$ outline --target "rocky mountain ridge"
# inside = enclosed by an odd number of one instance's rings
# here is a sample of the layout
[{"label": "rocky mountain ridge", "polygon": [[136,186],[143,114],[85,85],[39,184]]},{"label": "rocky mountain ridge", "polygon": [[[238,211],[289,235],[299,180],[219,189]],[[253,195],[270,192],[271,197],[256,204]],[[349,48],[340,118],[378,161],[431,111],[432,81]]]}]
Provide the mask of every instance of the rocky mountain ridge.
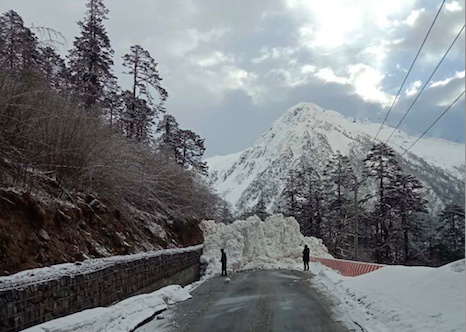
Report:
[{"label": "rocky mountain ridge", "polygon": [[[374,142],[374,137],[381,125],[367,120],[348,118],[335,111],[324,109],[312,103],[300,103],[288,109],[249,149],[225,156],[217,156],[206,159],[213,187],[233,206],[236,213],[240,213],[255,205],[261,195],[265,198],[269,210],[274,210],[277,206],[277,200],[283,189],[285,178],[289,171],[307,165],[321,172],[332,155],[338,151],[350,157],[357,174],[361,177],[363,168],[362,161]],[[432,204],[431,209],[435,212],[443,202],[464,202],[464,145],[437,138],[422,138],[400,160],[404,169],[420,179],[426,187],[426,194]],[[397,130],[387,143],[400,155],[418,138]],[[384,126],[377,138],[383,142],[392,134],[393,128]]]}]

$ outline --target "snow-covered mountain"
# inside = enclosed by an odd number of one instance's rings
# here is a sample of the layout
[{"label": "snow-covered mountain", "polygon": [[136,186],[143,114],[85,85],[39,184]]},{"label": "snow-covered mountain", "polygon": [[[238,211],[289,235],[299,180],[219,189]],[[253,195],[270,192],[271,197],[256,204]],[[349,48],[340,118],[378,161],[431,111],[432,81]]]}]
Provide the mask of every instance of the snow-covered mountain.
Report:
[{"label": "snow-covered mountain", "polygon": [[[289,171],[304,164],[312,166],[321,172],[331,156],[339,150],[343,154],[349,156],[355,169],[360,173],[362,169],[362,161],[373,144],[373,139],[381,125],[367,120],[348,118],[335,111],[324,109],[312,103],[299,103],[289,109],[277,120],[272,124],[271,128],[258,139],[254,145],[240,152],[224,156],[217,156],[206,159],[208,165],[213,186],[234,208],[237,213],[255,205],[261,194],[265,196],[269,208],[273,209],[283,188],[285,178]],[[437,205],[441,202],[452,201],[464,202],[464,179],[465,145],[436,138],[425,138],[418,141],[411,150],[402,157],[402,168],[416,176],[426,185],[431,203]],[[398,130],[387,143],[400,154],[418,138]],[[384,126],[377,138],[384,142],[393,131],[392,127]]]}]

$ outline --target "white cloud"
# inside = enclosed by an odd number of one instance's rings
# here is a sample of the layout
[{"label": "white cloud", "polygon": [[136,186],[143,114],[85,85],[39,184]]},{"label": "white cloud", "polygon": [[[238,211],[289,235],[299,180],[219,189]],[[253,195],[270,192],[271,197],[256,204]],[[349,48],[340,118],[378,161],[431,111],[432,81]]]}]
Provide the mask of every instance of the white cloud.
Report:
[{"label": "white cloud", "polygon": [[302,66],[300,71],[302,74],[313,73],[318,69],[314,66],[310,65],[304,65],[303,68]]},{"label": "white cloud", "polygon": [[218,51],[214,51],[206,55],[195,57],[193,57],[193,61],[202,67],[211,67],[220,65],[228,63],[234,63],[235,59],[234,55],[230,54],[225,54],[224,52]]},{"label": "white cloud", "polygon": [[225,66],[222,70],[222,72],[227,75],[225,75],[225,80],[226,86],[230,89],[239,89],[243,88],[246,84],[247,80],[251,77],[249,73],[245,70],[234,66]]},{"label": "white cloud", "polygon": [[425,9],[423,7],[422,9],[416,10],[411,11],[411,12],[404,22],[403,23],[411,27],[415,26],[416,23],[421,14],[425,13]]},{"label": "white cloud", "polygon": [[451,82],[452,80],[456,79],[460,79],[465,77],[465,71],[460,71],[462,72],[456,72],[456,74],[454,76],[446,78],[446,79],[438,81],[432,82],[429,87],[430,88],[434,88],[444,86]]},{"label": "white cloud", "polygon": [[303,66],[296,62],[291,61],[288,66],[281,68],[274,68],[268,71],[262,78],[263,83],[268,90],[268,94],[267,98],[278,99],[286,97],[286,95],[292,92],[293,88],[304,86],[312,82],[316,82],[315,77],[317,69],[314,65],[305,65]]},{"label": "white cloud", "polygon": [[268,51],[264,51],[260,52],[262,53],[260,57],[252,58],[251,61],[252,63],[257,64],[262,62],[270,58],[270,53],[269,55]]},{"label": "white cloud", "polygon": [[262,100],[264,92],[258,81],[258,76],[257,74],[238,67],[234,65],[227,64],[216,70],[211,70],[203,67],[201,72],[189,76],[190,82],[196,82],[199,88],[209,91],[209,102],[217,104],[222,102],[227,92],[236,90],[241,91],[250,97],[254,103],[258,103]]},{"label": "white cloud", "polygon": [[412,82],[405,91],[406,96],[411,96],[415,94],[419,91],[419,86],[420,88],[422,84],[423,83],[419,80]]},{"label": "white cloud", "polygon": [[338,0],[327,0],[325,1],[288,1],[289,7],[296,10],[309,15],[308,22],[299,29],[299,34],[301,38],[302,45],[310,47],[334,48],[350,42],[350,36],[362,26],[362,16],[361,12],[357,6],[352,6],[344,1]]},{"label": "white cloud", "polygon": [[301,45],[309,47],[321,47],[325,49],[331,49],[352,44],[356,41],[369,36],[371,37],[381,33],[386,33],[389,28],[398,24],[398,20],[392,17],[407,15],[415,4],[413,1],[399,0],[373,0],[369,1],[361,0],[333,0],[319,1],[297,0],[287,0],[286,4],[300,20],[304,22],[298,32],[301,41]]},{"label": "white cloud", "polygon": [[361,57],[365,57],[367,58],[367,62],[373,63],[378,67],[379,67],[383,66],[383,62],[387,57],[388,52],[389,50],[387,46],[389,43],[385,41],[382,41],[375,44],[365,48],[360,54]]},{"label": "white cloud", "polygon": [[175,56],[182,57],[199,47],[202,44],[207,44],[216,41],[228,32],[228,29],[215,28],[205,31],[200,31],[194,28],[191,28],[183,30],[177,30],[168,32],[165,38],[166,40],[165,44],[166,52],[170,54]]},{"label": "white cloud", "polygon": [[315,76],[321,79],[325,82],[333,82],[341,84],[347,84],[351,82],[348,79],[344,77],[340,77],[336,76],[332,69],[328,67],[318,70],[315,74]]},{"label": "white cloud", "polygon": [[258,57],[250,59],[252,63],[256,64],[266,61],[264,60],[273,59],[275,60],[280,59],[290,59],[290,58],[296,51],[294,48],[290,47],[270,47],[272,48],[263,47],[261,50],[261,55]]},{"label": "white cloud", "polygon": [[446,10],[447,10],[451,12],[461,11],[463,8],[458,1],[453,1],[450,3],[446,3],[445,6]]},{"label": "white cloud", "polygon": [[362,97],[365,101],[378,103],[384,106],[388,106],[391,102],[394,97],[382,91],[381,83],[385,75],[376,69],[370,67],[364,64],[358,64],[349,66],[348,71],[350,75],[350,79],[355,89],[355,93]]}]

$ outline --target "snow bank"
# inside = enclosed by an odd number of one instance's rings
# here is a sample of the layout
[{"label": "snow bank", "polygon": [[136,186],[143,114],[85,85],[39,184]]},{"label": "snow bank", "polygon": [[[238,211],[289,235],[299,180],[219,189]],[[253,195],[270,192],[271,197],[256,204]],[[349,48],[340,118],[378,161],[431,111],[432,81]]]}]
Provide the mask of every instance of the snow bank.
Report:
[{"label": "snow bank", "polygon": [[202,260],[208,262],[207,277],[220,272],[220,249],[224,248],[227,254],[229,270],[236,270],[262,268],[276,269],[281,268],[293,268],[302,263],[302,251],[305,244],[309,246],[311,256],[332,258],[327,249],[323,244],[322,240],[312,237],[304,237],[300,232],[298,222],[292,217],[285,218],[281,213],[269,217],[263,222],[257,216],[251,217],[246,220],[237,220],[231,224],[225,225],[211,220],[202,222],[200,226],[204,234],[204,247]]},{"label": "snow bank", "polygon": [[134,330],[138,325],[151,317],[158,312],[166,309],[168,305],[189,299],[191,296],[187,290],[178,285],[170,285],[154,292],[129,298],[109,307],[102,307],[90,309],[57,319],[23,330],[23,332],[66,332],[70,331],[79,332],[124,332]]},{"label": "snow bank", "polygon": [[317,263],[311,265],[311,272],[316,274],[313,282],[320,289],[338,302],[339,310],[342,314],[349,313],[351,321],[356,322],[367,331],[464,331],[465,323],[465,259],[438,268],[424,267],[388,266],[367,274],[356,277],[344,277],[332,270]]}]

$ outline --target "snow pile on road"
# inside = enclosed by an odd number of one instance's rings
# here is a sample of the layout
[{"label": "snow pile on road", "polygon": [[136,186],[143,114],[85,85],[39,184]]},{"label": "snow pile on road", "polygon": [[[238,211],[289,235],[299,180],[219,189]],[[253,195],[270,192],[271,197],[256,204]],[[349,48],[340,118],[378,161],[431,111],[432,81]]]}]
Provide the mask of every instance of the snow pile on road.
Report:
[{"label": "snow pile on road", "polygon": [[23,330],[23,332],[66,332],[70,331],[79,332],[127,332],[132,331],[143,322],[149,319],[159,312],[163,310],[167,309],[168,305],[187,300],[192,297],[187,290],[178,285],[171,285],[151,293],[136,296],[129,298],[109,307],[102,307],[86,310],[67,316],[60,318]]},{"label": "snow pile on road", "polygon": [[464,331],[465,323],[465,259],[437,268],[425,267],[387,266],[373,272],[356,277],[343,277],[333,270],[317,263],[311,265],[311,272],[316,274],[313,282],[317,287],[336,301],[342,316],[349,315],[349,325],[354,322],[361,326],[368,331]]},{"label": "snow pile on road", "polygon": [[302,251],[306,243],[309,247],[311,256],[332,258],[327,249],[323,244],[322,240],[312,237],[305,237],[300,232],[298,222],[292,217],[285,218],[282,214],[275,214],[262,221],[256,215],[245,220],[237,220],[231,224],[216,223],[212,220],[202,222],[200,226],[204,234],[203,260],[207,260],[208,266],[206,274],[210,276],[221,272],[220,249],[224,247],[228,262],[227,266],[228,270],[296,268],[302,263]]}]

